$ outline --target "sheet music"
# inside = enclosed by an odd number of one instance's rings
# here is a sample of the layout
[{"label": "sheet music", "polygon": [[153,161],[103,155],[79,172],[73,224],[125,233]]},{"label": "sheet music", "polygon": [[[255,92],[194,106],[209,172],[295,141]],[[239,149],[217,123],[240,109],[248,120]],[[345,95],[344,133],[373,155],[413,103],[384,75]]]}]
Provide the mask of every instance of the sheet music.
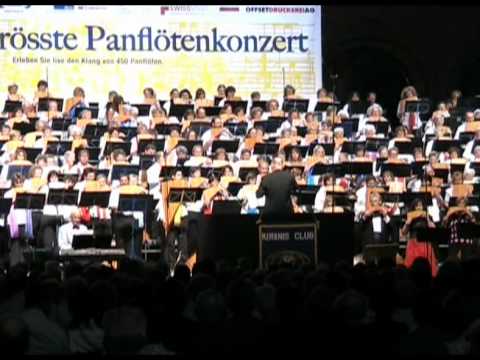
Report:
[{"label": "sheet music", "polygon": [[372,218],[373,232],[376,233],[381,233],[382,231],[382,219],[380,216],[376,216]]}]

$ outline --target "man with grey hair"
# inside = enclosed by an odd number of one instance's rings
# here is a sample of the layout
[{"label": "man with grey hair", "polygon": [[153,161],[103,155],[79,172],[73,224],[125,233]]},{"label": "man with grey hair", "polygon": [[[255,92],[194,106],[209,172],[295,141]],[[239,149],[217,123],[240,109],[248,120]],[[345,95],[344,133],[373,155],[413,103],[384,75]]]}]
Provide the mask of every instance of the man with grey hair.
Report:
[{"label": "man with grey hair", "polygon": [[296,182],[294,177],[290,171],[284,169],[285,162],[283,158],[277,155],[273,160],[271,165],[272,173],[265,176],[262,180],[256,194],[257,198],[264,196],[266,197],[265,205],[262,216],[273,217],[278,217],[289,216],[293,214],[293,206],[291,196],[296,186]]}]

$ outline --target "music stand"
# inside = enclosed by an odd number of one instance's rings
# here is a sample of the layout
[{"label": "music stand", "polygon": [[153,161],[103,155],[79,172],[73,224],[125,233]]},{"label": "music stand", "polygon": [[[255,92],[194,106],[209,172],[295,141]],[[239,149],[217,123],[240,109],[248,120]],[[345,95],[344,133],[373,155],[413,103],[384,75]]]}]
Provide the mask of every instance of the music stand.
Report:
[{"label": "music stand", "polygon": [[3,113],[15,113],[17,110],[22,109],[23,106],[21,101],[14,101],[6,100],[4,106]]},{"label": "music stand", "polygon": [[297,185],[293,195],[297,196],[299,206],[300,205],[313,206],[315,202],[316,195],[320,187],[321,186],[315,185]]},{"label": "music stand", "polygon": [[386,136],[388,135],[389,125],[390,124],[386,121],[367,121],[366,124],[368,125],[372,125],[375,127],[376,131],[376,133],[381,133],[385,135]]},{"label": "music stand", "polygon": [[244,182],[230,182],[227,189],[229,193],[233,196],[237,196],[242,187],[247,184]]},{"label": "music stand", "polygon": [[205,111],[206,116],[211,117],[215,116],[219,116],[220,112],[222,108],[223,107],[219,107],[216,106],[212,107],[203,107],[203,108]]},{"label": "music stand", "polygon": [[36,131],[35,130],[35,124],[36,123],[28,121],[30,122],[18,122],[13,125],[13,130],[16,130],[20,132],[22,136],[28,133]]},{"label": "music stand", "polygon": [[460,148],[460,141],[458,140],[440,140],[436,139],[438,140],[434,140],[432,150],[438,152],[445,152],[449,150],[452,147]]},{"label": "music stand", "polygon": [[64,99],[62,98],[51,98],[47,97],[45,98],[41,98],[39,99],[37,111],[40,112],[42,111],[47,112],[49,111],[49,104],[52,100],[53,101],[57,103],[57,110],[61,113],[63,109]]},{"label": "music stand", "polygon": [[12,199],[10,198],[4,198],[3,195],[0,199],[0,215],[8,215],[11,209],[12,201]]},{"label": "music stand", "polygon": [[[166,178],[170,179],[174,176],[177,171],[182,171],[182,173],[185,176],[185,171],[183,166],[162,166],[161,169],[160,174],[160,178]],[[186,175],[187,177],[188,175],[188,174]]]},{"label": "music stand", "polygon": [[285,99],[282,106],[282,110],[285,112],[297,111],[301,113],[303,113],[308,111],[309,99]]},{"label": "music stand", "polygon": [[412,172],[411,166],[408,164],[398,163],[386,163],[386,162],[382,164],[381,169],[382,176],[385,171],[390,171],[393,173],[394,177],[409,177],[411,174],[411,170]]},{"label": "music stand", "polygon": [[133,174],[138,175],[140,168],[138,165],[113,165],[111,172],[111,180],[119,180],[122,175],[126,175]]},{"label": "music stand", "polygon": [[267,101],[261,100],[257,100],[259,101],[252,101],[251,109],[256,108],[254,107],[258,107],[261,108],[265,113],[267,110]]},{"label": "music stand", "polygon": [[55,118],[53,119],[52,120],[52,130],[55,131],[61,131],[63,132],[68,130],[68,129],[72,124],[72,119],[70,118]]},{"label": "music stand", "polygon": [[349,111],[350,115],[358,115],[365,114],[367,109],[366,105],[363,102],[359,101],[351,101],[349,104]]},{"label": "music stand", "polygon": [[23,147],[17,149],[21,149],[25,151],[27,155],[27,160],[32,162],[33,164],[38,156],[42,153],[43,149],[39,148],[32,148]]},{"label": "music stand", "polygon": [[185,114],[188,110],[194,110],[194,105],[192,104],[174,104],[172,103],[170,107],[169,113],[168,116],[171,117],[176,117],[181,121]]},{"label": "music stand", "polygon": [[314,142],[309,145],[309,149],[308,153],[311,155],[313,155],[314,148],[318,145],[322,146],[325,152],[325,155],[328,156],[333,156],[334,152],[334,147],[333,143],[322,143]]},{"label": "music stand", "polygon": [[363,175],[372,174],[373,170],[373,162],[370,161],[360,162],[351,161],[353,162],[345,162],[343,163],[344,171],[345,174],[356,175]]},{"label": "music stand", "polygon": [[178,131],[180,133],[182,126],[183,125],[174,123],[168,124],[163,123],[161,124],[157,124],[156,123],[155,128],[159,135],[170,135],[170,134],[174,129]]},{"label": "music stand", "polygon": [[151,105],[149,104],[132,104],[131,107],[136,107],[138,110],[138,116],[145,117],[145,116],[149,116],[150,114]]},{"label": "music stand", "polygon": [[28,174],[32,165],[8,165],[7,180],[11,180],[13,178],[14,174],[19,173],[25,178]]},{"label": "music stand", "polygon": [[405,104],[405,112],[412,113],[416,113],[425,114],[429,112],[430,110],[430,105],[429,101],[425,99],[420,99],[422,100],[410,101],[406,101]]},{"label": "music stand", "polygon": [[14,204],[14,208],[17,209],[39,210],[43,210],[45,203],[46,194],[26,193],[17,193]]},{"label": "music stand", "polygon": [[328,107],[331,106],[336,108],[336,107],[340,106],[340,102],[317,102],[317,103],[314,109],[314,112],[326,112]]},{"label": "music stand", "polygon": [[226,100],[224,103],[224,105],[230,105],[233,111],[235,112],[236,108],[240,107],[242,108],[244,113],[248,113],[247,112],[248,101],[238,100]]},{"label": "music stand", "polygon": [[365,146],[366,142],[346,141],[342,144],[341,152],[342,152],[354,155],[358,149],[358,147],[362,147],[365,148]]},{"label": "music stand", "polygon": [[259,127],[261,127],[266,134],[275,133],[281,125],[283,121],[286,121],[284,119],[280,121],[275,119],[270,119],[270,118],[267,120],[263,120],[254,122],[254,128]]},{"label": "music stand", "polygon": [[248,124],[244,122],[237,123],[233,122],[231,122],[224,125],[234,136],[245,136],[247,132],[247,130]]},{"label": "music stand", "polygon": [[366,151],[371,152],[377,152],[379,147],[383,146],[387,146],[388,143],[388,139],[374,138],[367,138],[365,147]]},{"label": "music stand", "polygon": [[72,141],[48,141],[47,144],[45,153],[48,154],[57,156],[64,155],[66,151],[71,150],[72,145]]},{"label": "music stand", "polygon": [[394,144],[394,146],[398,148],[399,152],[399,154],[412,154],[413,152],[414,146],[412,142],[410,141],[395,141]]},{"label": "music stand", "polygon": [[130,155],[131,143],[129,142],[107,142],[105,148],[104,155],[108,156],[109,155],[114,151],[118,149],[122,149],[124,151],[126,155]]},{"label": "music stand", "polygon": [[96,119],[98,118],[99,108],[97,107],[84,107],[80,106],[82,107],[76,107],[74,111],[73,118],[78,119],[82,111],[87,110],[91,111],[92,115],[92,119]]},{"label": "music stand", "polygon": [[134,137],[137,135],[137,127],[122,127],[118,129],[119,131],[120,132],[124,134],[126,139],[129,141]]},{"label": "music stand", "polygon": [[67,205],[76,206],[78,202],[78,198],[79,192],[78,190],[54,189],[49,189],[48,193],[47,204],[56,206],[61,205]]},{"label": "music stand", "polygon": [[203,144],[201,140],[179,140],[176,147],[181,146],[182,146],[186,147],[189,154],[193,153],[192,152],[192,150],[195,145],[201,145],[203,150]]},{"label": "music stand", "polygon": [[312,172],[311,170],[312,175],[321,175],[329,173],[331,173],[335,175],[340,177],[344,176],[344,168],[342,164],[340,163],[330,164],[316,163],[312,168]]},{"label": "music stand", "polygon": [[200,188],[173,188],[169,190],[168,203],[178,203],[195,202],[201,199],[204,189]]},{"label": "music stand", "polygon": [[77,250],[81,249],[96,248],[95,243],[94,236],[91,234],[74,234],[73,236],[72,245],[72,249]]},{"label": "music stand", "polygon": [[235,215],[240,214],[241,210],[241,202],[238,200],[221,200],[219,201],[215,200],[213,201],[212,210],[212,214],[215,215]]},{"label": "music stand", "polygon": [[153,155],[140,155],[140,159],[139,161],[141,170],[147,170],[154,164],[156,159],[154,158],[157,156]]},{"label": "music stand", "polygon": [[138,144],[138,151],[139,153],[143,153],[144,152],[146,147],[148,144],[152,144],[155,145],[156,151],[163,151],[164,149],[165,143],[165,139],[141,139]]},{"label": "music stand", "polygon": [[90,207],[97,206],[101,208],[108,208],[110,195],[110,192],[106,191],[89,191],[87,192],[83,191],[80,196],[79,207]]},{"label": "music stand", "polygon": [[211,128],[211,123],[207,121],[193,121],[195,122],[191,122],[189,126],[189,129],[195,131],[195,133],[199,136],[201,136],[207,131]]},{"label": "music stand", "polygon": [[240,167],[239,170],[239,177],[242,181],[246,181],[246,178],[249,172],[254,173],[256,177],[258,174],[258,168],[256,167]]},{"label": "music stand", "polygon": [[274,143],[256,143],[254,147],[254,152],[252,152],[256,155],[273,155],[277,154],[279,147],[280,144]]},{"label": "music stand", "polygon": [[214,140],[212,144],[212,153],[215,153],[217,149],[222,148],[228,153],[236,153],[238,149],[239,144],[239,140],[235,140]]},{"label": "music stand", "polygon": [[84,136],[88,139],[96,139],[100,142],[100,138],[104,135],[104,133],[108,131],[108,126],[106,125],[88,124],[85,128],[84,132]]}]

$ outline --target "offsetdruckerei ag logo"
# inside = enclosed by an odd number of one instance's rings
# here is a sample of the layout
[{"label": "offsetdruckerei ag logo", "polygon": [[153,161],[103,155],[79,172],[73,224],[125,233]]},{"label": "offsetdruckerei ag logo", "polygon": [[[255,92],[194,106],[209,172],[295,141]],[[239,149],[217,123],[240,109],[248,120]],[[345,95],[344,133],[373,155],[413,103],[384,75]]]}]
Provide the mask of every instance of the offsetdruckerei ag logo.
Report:
[{"label": "offsetdruckerei ag logo", "polygon": [[315,8],[313,7],[276,7],[270,6],[254,7],[250,6],[246,8],[246,12],[249,13],[267,13],[298,14],[310,14],[315,12]]}]

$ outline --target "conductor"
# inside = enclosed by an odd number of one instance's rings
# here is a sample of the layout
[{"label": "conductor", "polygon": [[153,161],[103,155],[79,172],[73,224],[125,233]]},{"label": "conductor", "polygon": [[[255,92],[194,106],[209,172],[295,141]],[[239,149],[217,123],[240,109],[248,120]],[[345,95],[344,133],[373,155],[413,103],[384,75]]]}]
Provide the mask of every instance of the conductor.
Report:
[{"label": "conductor", "polygon": [[265,195],[265,206],[262,213],[262,217],[275,218],[286,218],[294,214],[291,196],[296,186],[296,182],[294,177],[290,171],[284,170],[284,161],[282,157],[276,156],[272,162],[272,173],[265,176],[262,180],[256,193],[256,197],[259,198]]}]

